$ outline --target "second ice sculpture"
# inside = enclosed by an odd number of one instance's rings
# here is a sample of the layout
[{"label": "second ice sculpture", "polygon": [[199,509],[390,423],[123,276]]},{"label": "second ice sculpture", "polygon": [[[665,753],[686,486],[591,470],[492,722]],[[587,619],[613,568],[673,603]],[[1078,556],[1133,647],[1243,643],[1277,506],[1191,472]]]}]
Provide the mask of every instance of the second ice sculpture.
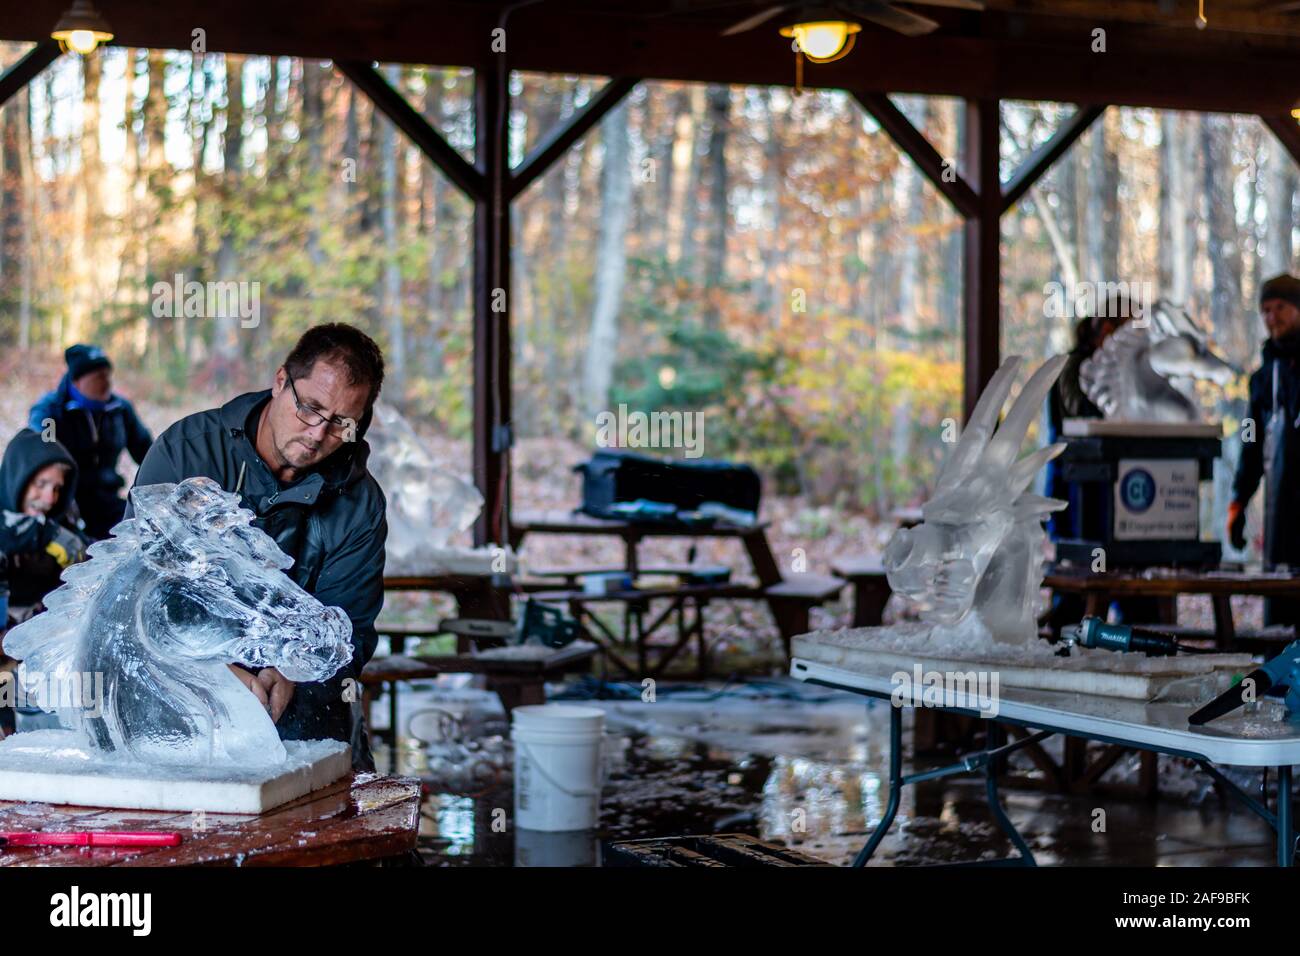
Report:
[{"label": "second ice sculpture", "polygon": [[1195,380],[1208,380],[1225,386],[1236,372],[1231,365],[1210,349],[1206,335],[1182,308],[1160,299],[1149,311],[1147,322],[1131,321],[1114,332],[1092,356],[1080,365],[1080,384],[1087,397],[1100,408],[1106,419],[1136,422],[1191,423],[1202,421],[1201,408],[1194,392]]},{"label": "second ice sculpture", "polygon": [[437,458],[404,417],[394,407],[377,402],[372,426],[366,436],[372,452],[367,465],[386,495],[388,531],[385,570],[388,576],[414,576],[463,573],[484,574],[494,571],[512,572],[516,563],[512,551],[504,552],[504,566],[494,560],[494,549],[465,547],[454,542],[476,521],[483,507],[484,499],[475,486],[440,465]]},{"label": "second ice sculpture", "polygon": [[[352,659],[350,620],[340,608],[324,606],[282,572],[293,563],[266,533],[251,525],[254,515],[210,478],[133,488],[130,495],[136,516],[115,526],[112,537],[89,547],[90,560],[64,571],[63,584],[46,598],[47,611],[12,629],[4,639],[5,652],[23,662],[18,679],[44,709],[56,709],[78,743],[88,751],[132,764],[262,767],[285,762],[287,753],[266,710],[226,665],[275,667],[292,682],[324,681]],[[88,680],[92,674],[103,698],[90,705],[47,707],[40,697],[47,687]]]},{"label": "second ice sculpture", "polygon": [[1043,573],[1044,517],[1067,506],[1064,502],[1027,491],[1040,469],[1066,447],[1061,442],[1018,457],[1029,426],[1039,415],[1043,402],[1067,359],[1061,355],[1048,360],[1030,377],[1000,427],[997,420],[1023,360],[1015,355],[1004,362],[982,393],[958,442],[942,468],[933,497],[923,505],[921,525],[896,531],[885,550],[884,564],[891,587],[918,607],[933,643],[987,644],[990,638],[1002,643],[1026,644],[1035,639],[1037,606]]}]

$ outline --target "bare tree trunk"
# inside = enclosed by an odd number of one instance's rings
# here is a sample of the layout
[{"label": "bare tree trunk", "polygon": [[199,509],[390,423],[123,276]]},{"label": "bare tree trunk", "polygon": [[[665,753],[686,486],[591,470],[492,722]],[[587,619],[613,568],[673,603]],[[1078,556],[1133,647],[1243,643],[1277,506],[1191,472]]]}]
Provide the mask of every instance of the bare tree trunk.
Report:
[{"label": "bare tree trunk", "polygon": [[[431,378],[441,374],[443,362],[441,336],[446,306],[442,291],[444,221],[441,194],[445,187],[440,180],[440,173],[427,162],[422,165],[424,172],[426,217],[425,226],[428,243],[426,301],[429,325],[429,333],[424,343],[427,370]],[[435,128],[439,126],[439,115],[441,100],[439,94],[439,70],[426,68],[422,109],[425,117]]]},{"label": "bare tree trunk", "polygon": [[[406,384],[406,346],[401,307],[401,278],[398,260],[397,207],[399,200],[398,169],[398,148],[395,129],[391,123],[383,122],[381,131],[380,147],[382,170],[381,228],[383,237],[384,265],[381,283],[380,306],[389,341],[386,353],[386,363],[392,386],[391,395],[399,406],[403,404]],[[396,88],[400,81],[400,67],[389,65],[384,68],[385,79]]]},{"label": "bare tree trunk", "polygon": [[1297,185],[1296,164],[1276,139],[1269,139],[1267,159],[1262,171],[1266,208],[1265,230],[1260,265],[1261,275],[1267,278],[1290,270],[1293,257],[1293,232],[1295,225],[1293,206]]},{"label": "bare tree trunk", "polygon": [[[167,101],[164,89],[165,75],[165,61],[163,52],[150,50],[148,56],[148,91],[145,99],[143,132],[146,143],[145,165],[148,201],[142,206],[143,218],[140,227],[145,237],[144,248],[145,254],[143,291],[146,299],[154,281],[161,278],[156,272],[159,255],[157,247],[165,227],[164,217],[170,212],[163,207],[162,197],[168,192],[169,185],[164,140],[167,117]],[[150,309],[141,309],[136,331],[135,344],[138,356],[147,356],[156,374],[161,362],[160,329]]]},{"label": "bare tree trunk", "polygon": [[33,299],[35,292],[36,253],[34,239],[38,218],[36,214],[38,185],[35,173],[34,139],[36,130],[29,91],[24,90],[17,101],[10,106],[10,110],[20,114],[25,120],[21,127],[22,139],[20,146],[23,207],[23,241],[19,319],[19,345],[21,350],[27,350],[31,345],[33,310]]},{"label": "bare tree trunk", "polygon": [[1204,160],[1204,197],[1207,207],[1209,254],[1213,280],[1210,304],[1211,327],[1217,335],[1227,337],[1234,327],[1242,324],[1237,319],[1241,304],[1241,252],[1237,230],[1233,184],[1235,169],[1232,156],[1232,130],[1230,117],[1218,114],[1201,116],[1201,141]]},{"label": "bare tree trunk", "polygon": [[1087,151],[1084,184],[1086,192],[1083,207],[1085,217],[1081,250],[1083,254],[1083,274],[1087,280],[1095,282],[1117,281],[1120,220],[1117,207],[1118,189],[1118,158],[1111,144],[1115,137],[1103,116],[1103,121],[1093,126]]},{"label": "bare tree trunk", "polygon": [[[710,88],[708,95],[708,113],[710,129],[708,148],[710,225],[705,256],[704,284],[706,288],[718,289],[724,284],[726,276],[726,255],[729,218],[728,187],[726,149],[730,127],[731,94],[728,86],[715,86]],[[704,324],[716,327],[721,320],[717,296],[712,296],[704,310]]]},{"label": "bare tree trunk", "polygon": [[665,229],[665,240],[668,260],[674,263],[680,262],[685,248],[688,227],[687,219],[693,200],[689,192],[694,168],[695,118],[693,104],[693,88],[682,86],[674,96],[672,143],[670,162],[672,169],[664,188],[666,216]]},{"label": "bare tree trunk", "polygon": [[13,293],[21,287],[21,278],[24,247],[22,173],[20,164],[22,113],[12,104],[0,111],[0,151],[3,155],[0,165],[0,278],[0,312],[6,319],[19,309]]},{"label": "bare tree trunk", "polygon": [[779,293],[779,273],[784,257],[782,253],[783,219],[782,194],[785,172],[783,157],[783,137],[787,116],[774,108],[770,89],[763,89],[762,96],[766,117],[766,136],[763,146],[763,180],[765,199],[769,212],[768,229],[763,237],[764,247],[761,254],[764,265],[759,310],[768,316],[772,328],[778,327],[785,312],[785,297]]},{"label": "bare tree trunk", "polygon": [[[239,267],[233,219],[237,216],[239,183],[242,177],[243,73],[245,57],[227,54],[224,58],[226,96],[222,183],[222,225],[215,270],[217,278],[222,281],[236,280]],[[214,373],[214,382],[219,388],[229,384],[231,371],[239,353],[237,334],[238,322],[231,320],[213,320],[213,350],[219,361]]]},{"label": "bare tree trunk", "polygon": [[687,163],[682,211],[682,225],[677,261],[681,264],[683,273],[688,276],[695,276],[696,236],[702,164],[701,160],[704,123],[702,119],[705,108],[705,90],[697,86],[691,90],[690,113],[692,129],[691,142]]},{"label": "bare tree trunk", "polygon": [[589,421],[607,405],[617,349],[618,322],[626,271],[626,235],[630,212],[631,186],[628,163],[630,149],[626,103],[613,109],[601,123],[604,158],[601,179],[601,215],[598,235],[594,302],[583,375],[584,414]]},{"label": "bare tree trunk", "polygon": [[1190,197],[1194,195],[1192,179],[1192,157],[1185,115],[1166,110],[1161,116],[1161,145],[1159,279],[1162,296],[1180,304],[1188,304],[1191,293],[1191,277],[1195,248],[1195,234]]},{"label": "bare tree trunk", "polygon": [[[900,269],[897,305],[900,328],[912,337],[920,331],[917,297],[920,253],[916,235],[923,218],[924,188],[914,167],[909,163],[899,163],[896,195],[900,196],[906,210],[905,216],[906,228],[901,239]],[[923,97],[909,98],[901,108],[914,127],[920,131],[926,128],[928,116],[927,102]]]}]

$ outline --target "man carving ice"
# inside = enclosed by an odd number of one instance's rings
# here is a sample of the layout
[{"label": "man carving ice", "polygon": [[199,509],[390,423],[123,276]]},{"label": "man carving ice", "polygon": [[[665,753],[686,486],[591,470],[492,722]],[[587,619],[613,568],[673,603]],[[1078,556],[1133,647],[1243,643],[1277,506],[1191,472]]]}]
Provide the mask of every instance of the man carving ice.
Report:
[{"label": "man carving ice", "polygon": [[383,602],[382,582],[387,531],[384,495],[365,467],[370,448],[363,439],[383,380],[383,357],[376,343],[356,327],[330,323],[307,330],[278,369],[272,389],[240,395],[219,408],[187,416],[169,427],[152,446],[135,477],[138,487],[205,475],[239,496],[256,517],[254,524],[270,535],[295,564],[285,573],[325,605],[342,607],[352,622],[353,661],[326,682],[295,685],[272,667],[255,672],[233,663],[231,669],[268,710],[283,740],[335,738],[352,742],[355,767],[373,768],[365,733],[347,690],[374,652],[377,641],[374,622]]}]

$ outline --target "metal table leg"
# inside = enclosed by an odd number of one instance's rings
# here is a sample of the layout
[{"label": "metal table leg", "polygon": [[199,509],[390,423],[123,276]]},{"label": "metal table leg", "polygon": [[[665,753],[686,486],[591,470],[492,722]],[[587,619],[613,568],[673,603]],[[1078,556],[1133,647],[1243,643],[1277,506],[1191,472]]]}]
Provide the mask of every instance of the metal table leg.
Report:
[{"label": "metal table leg", "polygon": [[1295,839],[1293,821],[1292,790],[1292,768],[1290,765],[1278,767],[1278,791],[1276,818],[1278,866],[1289,867],[1293,865],[1295,849]]},{"label": "metal table leg", "polygon": [[[996,754],[986,764],[986,792],[989,808],[999,826],[1020,853],[1021,861],[1028,866],[1036,866],[1036,862],[1031,851],[1001,806],[997,780],[998,773],[1004,758]],[[990,751],[995,751],[1005,743],[1005,729],[994,720],[988,720],[987,736],[987,746]]]},{"label": "metal table leg", "polygon": [[994,863],[958,864],[963,865],[1003,865],[1007,863],[1036,866],[1036,862],[1029,848],[1001,806],[996,775],[1007,754],[1052,736],[1052,731],[1042,731],[1010,744],[1006,743],[1004,727],[992,720],[988,720],[988,738],[985,750],[965,757],[958,763],[904,776],[902,772],[902,709],[891,705],[890,712],[889,797],[884,815],[865,846],[854,859],[853,867],[864,867],[876,850],[895,818],[901,799],[901,791],[904,786],[942,778],[955,774],[985,771],[987,800],[990,811],[998,825],[1019,852],[1019,858]]},{"label": "metal table leg", "polygon": [[875,851],[893,822],[901,801],[902,780],[902,708],[890,704],[890,717],[889,797],[885,813],[867,843],[853,861],[852,867],[864,867]]}]

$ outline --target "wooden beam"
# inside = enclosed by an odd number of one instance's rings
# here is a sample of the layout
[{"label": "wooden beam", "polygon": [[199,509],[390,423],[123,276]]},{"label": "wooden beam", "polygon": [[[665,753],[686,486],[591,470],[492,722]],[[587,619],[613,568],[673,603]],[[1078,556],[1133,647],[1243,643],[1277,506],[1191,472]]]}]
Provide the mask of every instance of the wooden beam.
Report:
[{"label": "wooden beam", "polygon": [[1052,137],[1038,148],[1019,168],[1003,190],[1001,211],[1006,212],[1017,202],[1105,111],[1105,106],[1079,106],[1074,115],[1060,126]]},{"label": "wooden beam", "polygon": [[635,87],[639,80],[631,77],[613,77],[581,110],[569,118],[568,122],[549,132],[520,164],[510,178],[507,190],[508,198],[512,199],[521,193],[548,170],[552,164],[597,123]]},{"label": "wooden beam", "polygon": [[1235,33],[1294,35],[1300,34],[1300,19],[1285,10],[1287,4],[1278,0],[1235,4],[1221,0],[1206,0],[1207,27],[1203,31],[1197,28],[1198,4],[1193,0],[1160,3],[1149,0],[985,0],[986,9],[1017,15],[1034,15],[1081,20],[1106,28],[1122,28],[1131,24],[1181,31],[1189,43],[1195,43],[1207,34],[1228,31]]},{"label": "wooden beam", "polygon": [[963,415],[968,416],[1000,363],[1000,253],[1002,196],[999,169],[1000,108],[998,100],[967,100],[965,106],[965,169],[975,184],[979,201],[978,214],[967,220],[964,234]]},{"label": "wooden beam", "polygon": [[973,188],[956,172],[956,157],[943,158],[921,131],[917,130],[885,93],[853,92],[854,97],[941,194],[945,196],[963,218],[969,218],[979,213],[979,201]]},{"label": "wooden beam", "polygon": [[[983,98],[1022,99],[1264,114],[1285,113],[1294,97],[1300,37],[1219,29],[1213,8],[1210,29],[1197,31],[1156,16],[1144,22],[1110,22],[1096,16],[1058,17],[1047,0],[1025,7],[1017,0],[980,12],[931,10],[946,25],[929,36],[909,38],[867,26],[849,55],[834,63],[809,65],[804,79],[809,87]],[[223,0],[219,25],[212,18],[210,0],[170,0],[166,5],[121,2],[104,11],[115,29],[115,45],[189,50],[195,25],[205,25],[209,51],[373,62],[421,63],[489,69],[497,56],[485,39],[497,25],[500,5],[484,2],[409,0]],[[517,70],[712,83],[791,86],[794,72],[788,41],[766,27],[724,38],[719,35],[732,11],[705,12],[664,0],[651,3],[597,5],[587,0],[549,0],[513,12],[509,34],[510,67]],[[0,38],[44,41],[68,0],[26,0],[0,5]],[[1091,31],[1102,21],[1107,25],[1107,52],[1092,52]],[[1131,0],[1135,10],[1151,0]]]},{"label": "wooden beam", "polygon": [[1300,165],[1300,123],[1287,113],[1286,115],[1261,115],[1260,119],[1274,134],[1291,156],[1296,163]]},{"label": "wooden beam", "polygon": [[354,61],[334,61],[339,70],[346,76],[459,188],[472,199],[483,197],[485,188],[483,176],[448,143],[409,102],[399,91],[395,90],[371,64]]},{"label": "wooden beam", "polygon": [[484,192],[475,203],[474,222],[473,409],[473,474],[485,504],[474,528],[475,545],[506,544],[509,527],[509,450],[512,438],[511,406],[510,285],[510,204],[506,193],[509,177],[507,147],[509,104],[508,78],[502,65],[475,72],[475,119],[476,165],[484,180]]},{"label": "wooden beam", "polygon": [[0,77],[0,106],[4,105],[18,92],[23,89],[51,63],[62,54],[57,42],[47,38],[7,69]]}]

